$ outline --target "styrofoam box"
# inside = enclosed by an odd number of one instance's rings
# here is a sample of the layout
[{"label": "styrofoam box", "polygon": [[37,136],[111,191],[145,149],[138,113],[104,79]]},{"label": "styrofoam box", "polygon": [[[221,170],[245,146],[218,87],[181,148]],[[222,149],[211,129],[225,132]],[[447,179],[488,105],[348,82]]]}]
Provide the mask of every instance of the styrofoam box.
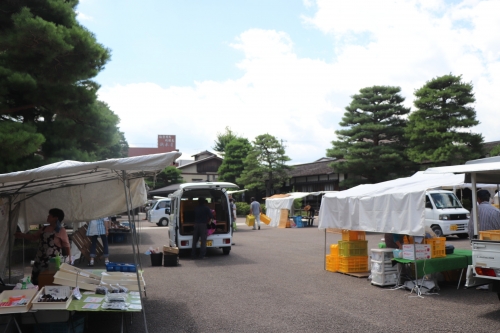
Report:
[{"label": "styrofoam box", "polygon": [[[72,300],[71,290],[69,286],[46,286],[41,289],[33,300],[33,301],[32,309],[43,310],[47,310],[49,309],[54,310],[58,309],[59,310],[67,309]],[[47,287],[54,288],[68,289],[67,292],[69,293],[68,300],[65,302],[39,302],[40,297],[46,293],[46,291]]]},{"label": "styrofoam box", "polygon": [[4,306],[0,307],[0,314],[19,313],[27,312],[32,306],[32,301],[34,297],[38,291],[38,289],[27,289],[25,290],[7,290],[3,291],[0,295],[0,302],[7,300],[11,297],[25,295],[28,300],[27,304],[18,306]]},{"label": "styrofoam box", "polygon": [[391,261],[381,261],[371,260],[371,272],[374,273],[382,273],[392,271],[397,271],[397,266],[393,266]]},{"label": "styrofoam box", "polygon": [[396,285],[397,283],[397,273],[395,272],[377,273],[373,273],[372,271],[372,284],[380,285],[383,286],[392,285]]},{"label": "styrofoam box", "polygon": [[413,260],[430,259],[431,257],[431,249],[429,244],[407,244],[403,245],[403,259]]},{"label": "styrofoam box", "polygon": [[375,249],[371,249],[371,256],[373,260],[380,261],[384,261],[391,260],[393,257],[393,249],[385,248],[380,249],[378,248],[373,248]]}]

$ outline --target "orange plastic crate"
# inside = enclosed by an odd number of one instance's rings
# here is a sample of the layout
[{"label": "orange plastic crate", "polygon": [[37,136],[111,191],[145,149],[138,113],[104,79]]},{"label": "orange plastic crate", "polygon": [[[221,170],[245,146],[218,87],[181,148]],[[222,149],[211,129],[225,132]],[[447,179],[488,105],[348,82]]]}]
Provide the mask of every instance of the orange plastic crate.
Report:
[{"label": "orange plastic crate", "polygon": [[339,257],[340,259],[339,267],[339,271],[344,273],[365,272],[369,271],[368,270],[368,256],[357,256],[353,257]]},{"label": "orange plastic crate", "polygon": [[486,231],[479,231],[480,238],[478,239],[483,240],[491,240],[496,241],[500,240],[500,230],[488,230]]},{"label": "orange plastic crate", "polygon": [[343,229],[342,232],[342,240],[345,241],[352,241],[365,240],[366,233],[363,231],[354,231]]},{"label": "orange plastic crate", "polygon": [[344,257],[359,256],[367,256],[368,252],[367,248],[368,242],[366,241],[340,241],[338,242],[339,246],[339,255]]},{"label": "orange plastic crate", "polygon": [[334,272],[338,271],[339,267],[339,258],[338,256],[328,255],[326,257],[326,270],[333,272]]},{"label": "orange plastic crate", "polygon": [[330,247],[330,254],[333,255],[338,256],[339,254],[339,249],[338,244],[331,244]]},{"label": "orange plastic crate", "polygon": [[425,240],[425,244],[430,244],[431,246],[431,258],[445,257],[446,255],[446,247],[445,249],[446,243],[446,237],[437,237],[435,238],[426,238]]}]

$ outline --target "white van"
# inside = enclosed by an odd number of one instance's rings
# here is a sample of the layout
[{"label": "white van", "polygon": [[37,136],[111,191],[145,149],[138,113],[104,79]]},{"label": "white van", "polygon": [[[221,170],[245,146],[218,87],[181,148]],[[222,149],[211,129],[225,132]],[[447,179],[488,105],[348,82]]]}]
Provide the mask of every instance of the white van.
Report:
[{"label": "white van", "polygon": [[425,217],[426,225],[430,227],[438,237],[443,237],[451,235],[456,235],[461,238],[467,238],[468,236],[470,212],[463,207],[458,199],[453,192],[442,190],[430,190],[426,192],[425,213]]},{"label": "white van", "polygon": [[[169,195],[171,202],[171,211],[169,227],[170,245],[175,247],[176,246],[182,251],[186,252],[192,248],[194,224],[194,209],[198,204],[198,198],[204,198],[208,201],[207,205],[210,209],[215,210],[216,231],[207,238],[207,248],[221,248],[225,255],[230,254],[232,238],[231,236],[232,228],[230,217],[230,209],[228,195],[226,188],[238,188],[238,186],[232,183],[222,182],[201,182],[197,183],[182,183],[177,191]],[[198,241],[197,247],[201,247]]]},{"label": "white van", "polygon": [[149,222],[155,223],[159,226],[168,226],[170,218],[171,210],[171,199],[167,198],[159,199],[152,202],[150,208],[147,212],[147,217]]}]

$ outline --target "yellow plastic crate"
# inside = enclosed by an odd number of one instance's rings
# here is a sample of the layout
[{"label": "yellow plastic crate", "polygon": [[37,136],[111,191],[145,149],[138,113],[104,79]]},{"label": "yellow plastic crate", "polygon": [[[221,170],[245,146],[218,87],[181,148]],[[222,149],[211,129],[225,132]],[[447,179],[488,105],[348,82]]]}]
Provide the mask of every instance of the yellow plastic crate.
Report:
[{"label": "yellow plastic crate", "polygon": [[446,243],[446,237],[437,237],[435,238],[426,238],[425,240],[425,244],[430,244],[431,246],[431,258],[445,257],[446,255],[446,247],[445,249]]},{"label": "yellow plastic crate", "polygon": [[500,230],[488,230],[486,231],[479,231],[480,240],[489,240],[496,241],[500,240]]},{"label": "yellow plastic crate", "polygon": [[326,255],[326,270],[333,272],[334,272],[338,271],[339,267],[339,257],[337,256],[330,255]]},{"label": "yellow plastic crate", "polygon": [[344,257],[359,256],[368,256],[368,249],[367,251],[368,242],[366,241],[340,241],[338,242],[339,248],[339,255]]},{"label": "yellow plastic crate", "polygon": [[354,231],[343,229],[342,232],[342,240],[345,241],[357,241],[366,240],[366,233],[363,231]]},{"label": "yellow plastic crate", "polygon": [[403,238],[403,243],[406,244],[414,244],[414,240],[412,236],[405,235]]},{"label": "yellow plastic crate", "polygon": [[331,244],[330,247],[330,254],[333,255],[338,256],[339,254],[339,249],[338,244]]},{"label": "yellow plastic crate", "polygon": [[356,256],[352,257],[338,257],[340,258],[339,267],[339,271],[345,273],[363,272],[367,272],[368,270],[368,256]]}]

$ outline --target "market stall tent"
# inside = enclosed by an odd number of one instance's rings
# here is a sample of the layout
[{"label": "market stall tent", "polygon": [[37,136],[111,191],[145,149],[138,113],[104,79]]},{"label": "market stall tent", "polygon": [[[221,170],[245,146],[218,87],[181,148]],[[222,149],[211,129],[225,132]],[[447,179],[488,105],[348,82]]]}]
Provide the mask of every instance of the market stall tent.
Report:
[{"label": "market stall tent", "polygon": [[[23,232],[31,224],[45,223],[49,208],[61,208],[65,213],[65,220],[74,222],[85,221],[130,210],[147,202],[146,191],[143,177],[155,175],[166,167],[172,165],[175,160],[182,155],[179,151],[167,153],[90,162],[64,161],[43,166],[39,168],[0,175],[0,229],[4,231],[0,233],[0,268],[3,273],[12,239],[18,225]],[[138,251],[137,237],[133,226],[132,245],[134,256],[134,262],[137,266]],[[134,220],[130,219],[133,225]]]},{"label": "market stall tent", "polygon": [[[319,228],[332,228],[387,233],[397,233],[418,236],[424,235],[425,221],[425,191],[446,187],[450,188],[468,187],[463,174],[446,173],[437,175],[419,172],[411,177],[397,179],[376,184],[362,185],[343,191],[324,195],[322,201],[319,217]],[[496,188],[496,185],[481,184],[477,187],[490,188]]]},{"label": "market stall tent", "polygon": [[311,195],[316,196],[327,193],[336,193],[333,191],[322,191],[318,192],[293,192],[286,194],[278,195],[281,197],[275,198],[266,198],[265,202],[266,210],[266,215],[271,219],[270,226],[274,227],[278,227],[281,209],[285,209],[292,210],[294,200],[306,197]]}]

